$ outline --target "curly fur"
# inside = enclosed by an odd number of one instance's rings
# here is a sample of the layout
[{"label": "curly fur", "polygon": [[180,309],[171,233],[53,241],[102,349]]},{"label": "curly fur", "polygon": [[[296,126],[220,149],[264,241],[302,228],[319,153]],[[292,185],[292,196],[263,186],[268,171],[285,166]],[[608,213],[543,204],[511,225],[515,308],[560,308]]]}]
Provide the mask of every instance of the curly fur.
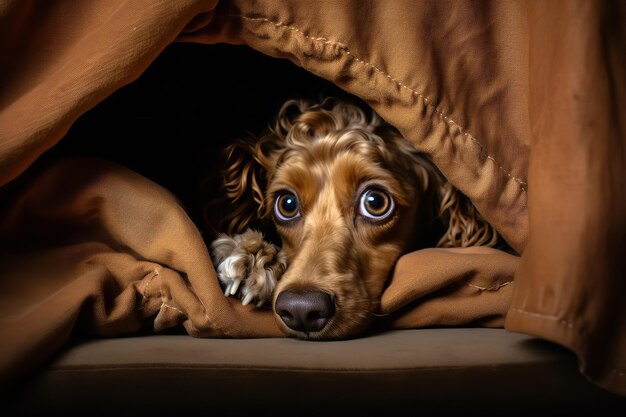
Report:
[{"label": "curly fur", "polygon": [[[231,235],[244,232],[255,220],[272,220],[275,201],[283,190],[287,189],[297,194],[302,205],[303,217],[292,224],[274,223],[282,242],[282,251],[262,246],[252,231],[239,238],[239,245],[248,240],[255,242],[249,252],[284,267],[276,268],[270,284],[274,299],[283,290],[314,288],[331,294],[336,304],[336,312],[329,325],[317,333],[304,335],[285,327],[287,333],[297,337],[320,338],[342,338],[356,335],[365,330],[376,310],[389,273],[396,259],[407,251],[424,246],[459,247],[480,245],[493,246],[498,242],[498,234],[481,216],[469,200],[447,181],[439,171],[392,127],[384,122],[374,112],[369,115],[358,106],[330,99],[318,103],[290,100],[282,106],[275,124],[260,138],[234,141],[227,149],[228,168],[224,171],[223,194],[231,208],[217,227]],[[394,215],[381,224],[373,223],[355,213],[355,202],[361,190],[370,183],[388,192],[397,206]],[[212,245],[214,259],[218,265],[223,262],[223,253],[238,245],[222,234]],[[251,254],[246,264],[249,271],[255,261]],[[235,294],[231,285],[226,291]],[[433,232],[439,235],[432,242]],[[259,253],[269,249],[271,254]],[[260,299],[268,298],[267,292]]]}]

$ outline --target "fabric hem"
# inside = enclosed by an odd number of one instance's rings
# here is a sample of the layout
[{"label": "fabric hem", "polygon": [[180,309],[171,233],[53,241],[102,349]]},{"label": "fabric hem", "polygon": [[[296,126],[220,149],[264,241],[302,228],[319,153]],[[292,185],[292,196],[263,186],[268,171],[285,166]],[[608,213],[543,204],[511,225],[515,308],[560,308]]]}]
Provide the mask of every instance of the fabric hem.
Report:
[{"label": "fabric hem", "polygon": [[560,345],[572,351],[578,357],[579,371],[589,382],[617,395],[626,396],[626,372],[618,369],[611,369],[603,374],[598,372],[596,376],[592,376],[586,366],[584,356],[582,340],[586,340],[586,336],[581,337],[573,323],[558,316],[531,311],[512,306],[509,311],[505,320],[504,328],[511,331],[538,337]]}]

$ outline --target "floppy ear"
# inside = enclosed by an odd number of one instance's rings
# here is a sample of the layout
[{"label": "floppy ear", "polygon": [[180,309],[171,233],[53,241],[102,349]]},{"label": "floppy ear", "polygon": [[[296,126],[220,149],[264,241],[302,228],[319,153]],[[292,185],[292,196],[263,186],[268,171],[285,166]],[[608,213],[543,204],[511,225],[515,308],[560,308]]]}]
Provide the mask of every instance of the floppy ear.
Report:
[{"label": "floppy ear", "polygon": [[230,209],[223,219],[223,223],[228,233],[240,233],[255,220],[263,218],[266,212],[266,204],[265,191],[270,170],[275,164],[274,152],[278,146],[278,138],[272,135],[267,135],[255,141],[237,140],[226,148],[228,166],[224,173],[223,191],[230,204]]},{"label": "floppy ear", "polygon": [[267,226],[266,217],[268,212],[265,193],[269,177],[276,164],[279,157],[286,146],[286,142],[293,126],[294,119],[307,110],[309,105],[304,101],[289,100],[281,107],[275,125],[270,127],[269,133],[259,138],[252,137],[245,140],[237,140],[225,148],[226,169],[222,173],[220,177],[206,181],[208,186],[212,186],[212,190],[219,189],[219,194],[203,206],[203,213],[205,228],[216,234],[224,232],[232,235],[243,232],[246,228],[251,227],[263,229]]},{"label": "floppy ear", "polygon": [[446,179],[431,161],[418,151],[407,141],[401,135],[396,129],[385,123],[374,113],[370,125],[379,136],[384,137],[393,142],[401,153],[410,157],[398,159],[397,154],[393,161],[396,165],[408,160],[408,167],[407,172],[413,172],[415,178],[407,180],[419,187],[421,200],[427,203],[421,206],[418,215],[423,218],[432,219],[438,217],[443,223],[443,237],[438,226],[429,225],[421,232],[428,235],[427,241],[433,243],[438,239],[437,247],[495,246],[500,243],[498,235],[494,228],[483,219],[470,200],[451,184]]},{"label": "floppy ear", "polygon": [[279,139],[270,134],[259,139],[237,140],[225,148],[226,169],[222,172],[218,187],[218,195],[203,207],[205,225],[215,233],[224,232],[231,234],[240,233],[254,223],[258,227],[257,220],[262,220],[265,213],[265,191],[269,171],[274,163],[273,153],[278,146]]},{"label": "floppy ear", "polygon": [[469,199],[451,184],[444,180],[439,187],[439,213],[447,228],[444,234],[438,242],[437,247],[456,247],[485,246],[494,247],[498,242],[498,235],[494,228],[487,222],[482,217]]}]

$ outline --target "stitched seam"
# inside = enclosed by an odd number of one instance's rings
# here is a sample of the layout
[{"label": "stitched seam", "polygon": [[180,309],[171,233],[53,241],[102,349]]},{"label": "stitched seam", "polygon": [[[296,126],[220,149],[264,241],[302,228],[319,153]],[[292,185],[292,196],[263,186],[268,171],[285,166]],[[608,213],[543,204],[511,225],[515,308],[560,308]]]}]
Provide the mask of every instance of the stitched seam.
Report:
[{"label": "stitched seam", "polygon": [[522,309],[516,308],[511,308],[511,310],[519,313],[535,317],[545,318],[545,319],[557,321],[560,323],[564,324],[569,328],[574,328],[573,323],[560,318],[560,317],[552,315],[548,315],[539,313],[531,312]]},{"label": "stitched seam", "polygon": [[161,304],[160,309],[165,308],[171,309],[176,311],[183,315],[183,317],[187,315],[181,310],[173,306],[169,305],[166,303],[166,299],[163,294],[163,284],[162,280],[163,279],[159,280],[159,291],[161,300]]},{"label": "stitched seam", "polygon": [[152,281],[156,276],[159,276],[159,272],[157,268],[155,268],[152,275],[146,282],[143,286],[143,292],[141,293],[142,297],[142,305],[148,302],[148,298],[146,295],[148,287]]},{"label": "stitched seam", "polygon": [[175,307],[171,306],[167,304],[163,301],[160,307],[161,308],[166,308],[174,310],[182,314],[183,315],[185,315],[185,313],[181,310]]},{"label": "stitched seam", "polygon": [[[545,318],[545,319],[558,321],[560,323],[565,324],[569,328],[573,328],[573,323],[562,319],[557,316],[551,315],[547,315],[534,312],[530,312],[519,308],[511,308],[511,310],[519,313],[535,317]],[[623,371],[614,368],[609,371],[621,378],[626,374],[626,371]]]},{"label": "stitched seam", "polygon": [[491,287],[484,287],[476,285],[470,284],[466,284],[470,287],[472,287],[477,289],[482,292],[483,291],[496,291],[503,287],[513,283],[513,281],[510,281],[499,284],[497,284]]},{"label": "stitched seam", "polygon": [[[171,305],[167,304],[165,299],[163,295],[163,284],[161,279],[159,282],[159,296],[161,299],[161,304],[159,309],[165,308],[174,310],[178,312],[184,316],[190,318],[185,312],[178,308]],[[155,277],[160,276],[159,270],[155,268],[152,275],[143,286],[143,293],[139,292],[142,296],[142,306],[139,308],[141,309],[149,299],[146,295],[148,286],[151,284]],[[220,331],[227,336],[231,334],[220,326],[215,325],[209,316],[207,312],[207,308],[196,294],[196,298],[200,304],[203,308],[203,314],[210,324],[213,329]],[[192,327],[195,331],[198,328],[192,325]]]},{"label": "stitched seam", "polygon": [[365,60],[358,57],[351,52],[345,43],[328,39],[324,37],[311,37],[296,27],[285,23],[273,21],[264,17],[250,17],[242,15],[230,15],[234,17],[239,17],[245,20],[268,23],[273,25],[278,28],[284,28],[296,32],[302,36],[314,42],[320,42],[324,44],[336,46],[347,55],[357,61],[381,74],[393,82],[399,87],[408,90],[415,96],[421,99],[426,106],[433,108],[435,113],[441,117],[448,125],[456,128],[458,132],[469,139],[480,148],[480,152],[486,159],[490,160],[509,178],[517,182],[523,192],[527,192],[527,182],[513,175],[510,171],[505,168],[492,156],[488,154],[483,145],[462,126],[436,107],[431,101],[420,92],[397,79],[375,65]]}]

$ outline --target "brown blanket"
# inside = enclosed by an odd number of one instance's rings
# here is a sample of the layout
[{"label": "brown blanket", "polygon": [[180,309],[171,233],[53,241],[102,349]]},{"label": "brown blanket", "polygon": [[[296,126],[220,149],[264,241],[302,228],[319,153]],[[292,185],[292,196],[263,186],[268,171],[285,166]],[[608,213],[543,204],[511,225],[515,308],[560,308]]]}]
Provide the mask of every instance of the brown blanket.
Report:
[{"label": "brown blanket", "polygon": [[[83,335],[114,336],[134,333],[146,327],[159,331],[180,325],[191,335],[201,337],[273,337],[282,336],[270,310],[241,305],[240,301],[226,298],[220,288],[202,237],[175,197],[159,186],[123,167],[90,158],[65,159],[29,180],[0,221],[1,250],[0,311],[2,344],[0,348],[0,370],[13,374],[31,368],[61,347],[73,332]],[[396,277],[383,299],[382,308],[393,326],[406,327],[477,323],[501,327],[513,287],[509,285],[518,262],[517,258],[489,248],[472,248],[465,250],[430,250],[408,255],[400,261]],[[445,301],[414,302],[421,298],[441,289],[447,292]],[[390,313],[409,305],[407,313],[397,317]]]},{"label": "brown blanket", "polygon": [[[626,307],[623,301],[626,271],[626,147],[624,135],[626,115],[624,4],[616,2],[501,2],[325,1],[187,1],[33,2],[14,0],[0,5],[0,184],[10,184],[43,152],[59,141],[76,118],[121,86],[136,78],[171,41],[244,43],[271,56],[285,57],[365,100],[421,150],[428,153],[449,180],[465,193],[522,258],[487,249],[425,250],[401,258],[381,304],[389,326],[498,325],[550,339],[574,350],[581,358],[581,369],[591,380],[615,392],[626,394]],[[269,312],[244,307],[223,297],[200,235],[174,197],[156,185],[117,165],[77,159],[64,161],[6,193],[5,212],[0,220],[0,372],[7,378],[40,363],[76,333],[109,336],[132,333],[148,325],[160,330],[181,324],[194,336],[245,337],[280,335]]]}]

